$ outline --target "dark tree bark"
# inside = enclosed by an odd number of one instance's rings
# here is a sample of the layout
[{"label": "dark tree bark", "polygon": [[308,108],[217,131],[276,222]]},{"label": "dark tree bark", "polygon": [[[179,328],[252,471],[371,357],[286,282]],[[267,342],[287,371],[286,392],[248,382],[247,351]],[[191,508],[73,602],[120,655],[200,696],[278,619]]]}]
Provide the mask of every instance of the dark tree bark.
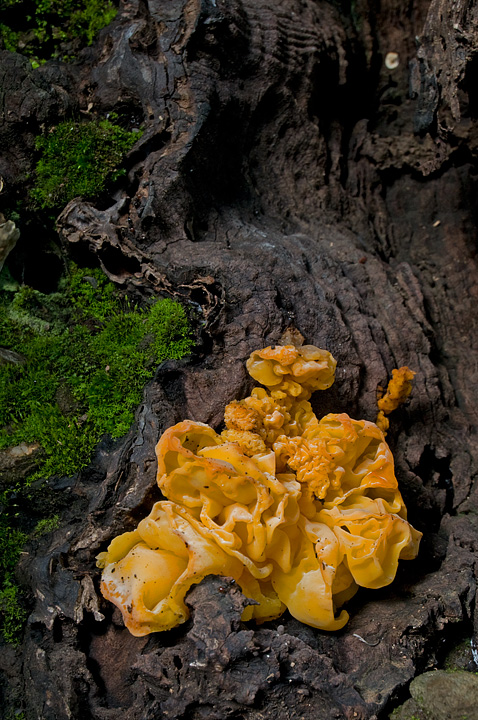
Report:
[{"label": "dark tree bark", "polygon": [[[0,51],[0,173],[12,189],[30,168],[33,138],[39,127],[75,112],[127,112],[145,122],[145,132],[127,159],[128,178],[109,203],[98,206],[75,199],[58,218],[62,243],[74,257],[93,252],[111,278],[141,294],[166,293],[196,303],[202,318],[202,344],[194,361],[165,363],[147,389],[134,426],[123,442],[102,444],[89,468],[73,479],[52,482],[51,492],[70,498],[60,529],[25,554],[20,572],[36,599],[21,649],[4,651],[5,706],[21,691],[28,718],[121,720],[225,718],[313,720],[385,718],[403,696],[412,677],[439,664],[455,640],[474,633],[478,528],[478,500],[476,478],[478,357],[476,240],[478,8],[472,0],[425,0],[337,3],[320,0],[131,0],[75,66],[50,63],[33,72],[22,57]],[[212,578],[191,591],[192,621],[178,630],[141,639],[132,637],[99,594],[94,558],[118,532],[133,527],[156,499],[154,447],[162,430],[186,417],[220,427],[224,405],[249,390],[244,361],[252,350],[275,342],[291,324],[311,343],[329,349],[339,362],[336,384],[315,401],[317,412],[347,412],[354,417],[375,420],[377,388],[385,384],[393,366],[407,365],[417,371],[412,399],[394,415],[388,438],[411,523],[425,533],[418,561],[403,564],[393,585],[380,591],[361,591],[352,603],[350,623],[338,634],[320,633],[286,616],[262,627],[239,623],[243,599],[235,586]]]}]

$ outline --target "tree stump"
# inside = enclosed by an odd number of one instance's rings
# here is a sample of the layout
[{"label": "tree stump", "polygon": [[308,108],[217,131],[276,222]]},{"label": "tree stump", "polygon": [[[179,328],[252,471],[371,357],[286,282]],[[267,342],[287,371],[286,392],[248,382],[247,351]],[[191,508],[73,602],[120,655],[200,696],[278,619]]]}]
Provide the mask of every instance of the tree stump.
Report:
[{"label": "tree stump", "polygon": [[[163,363],[147,388],[130,434],[119,442],[103,441],[89,467],[70,479],[51,479],[49,491],[69,497],[59,530],[29,546],[18,571],[35,599],[22,646],[2,653],[4,707],[14,707],[21,696],[27,718],[119,720],[175,719],[371,720],[388,717],[416,674],[438,666],[457,639],[473,636],[478,552],[477,436],[478,374],[476,217],[478,16],[472,2],[443,0],[328,2],[324,0],[131,0],[122,2],[117,18],[71,66],[52,61],[33,71],[25,58],[0,50],[0,176],[13,188],[31,167],[35,130],[76,113],[130,115],[144,122],[144,133],[127,157],[127,176],[106,203],[71,200],[57,220],[63,246],[72,257],[95,255],[110,278],[142,296],[163,293],[195,303],[201,324],[201,344],[193,360]],[[134,638],[99,594],[95,557],[117,533],[132,528],[160,496],[155,483],[155,444],[166,427],[187,417],[220,428],[225,404],[251,390],[244,363],[252,350],[275,342],[292,325],[311,343],[329,349],[338,361],[337,383],[314,400],[316,413],[345,412],[356,418],[375,419],[377,394],[394,368],[404,364],[417,371],[411,400],[394,414],[388,438],[411,523],[424,533],[419,559],[401,566],[395,583],[379,591],[361,591],[350,604],[351,620],[340,633],[321,633],[286,616],[261,626],[239,622],[245,600],[231,581],[211,577],[189,593],[192,619],[176,631]]]}]

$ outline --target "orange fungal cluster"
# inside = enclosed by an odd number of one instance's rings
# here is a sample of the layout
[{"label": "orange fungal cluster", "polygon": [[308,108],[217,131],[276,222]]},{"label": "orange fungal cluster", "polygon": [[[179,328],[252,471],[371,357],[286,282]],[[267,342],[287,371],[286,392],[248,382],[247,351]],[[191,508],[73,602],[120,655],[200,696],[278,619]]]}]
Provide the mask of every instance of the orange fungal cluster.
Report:
[{"label": "orange fungal cluster", "polygon": [[157,446],[159,487],[167,500],[156,503],[149,516],[142,520],[135,531],[118,535],[97,559],[102,570],[102,594],[120,608],[127,628],[137,636],[174,627],[189,618],[184,599],[189,588],[209,574],[231,576],[238,582],[245,596],[257,602],[244,610],[243,618],[263,621],[279,617],[286,608],[300,621],[324,630],[339,630],[349,617],[341,607],[360,587],[379,588],[391,583],[395,576],[399,559],[415,558],[421,536],[406,520],[406,509],[397,486],[392,455],[380,429],[372,422],[352,420],[347,414],[330,414],[318,420],[309,402],[312,392],[332,386],[336,364],[330,352],[306,345],[298,347],[291,344],[254,351],[246,364],[250,375],[264,387],[255,387],[250,397],[230,403],[225,410],[225,429],[220,435],[205,424],[186,420],[165,431]]}]

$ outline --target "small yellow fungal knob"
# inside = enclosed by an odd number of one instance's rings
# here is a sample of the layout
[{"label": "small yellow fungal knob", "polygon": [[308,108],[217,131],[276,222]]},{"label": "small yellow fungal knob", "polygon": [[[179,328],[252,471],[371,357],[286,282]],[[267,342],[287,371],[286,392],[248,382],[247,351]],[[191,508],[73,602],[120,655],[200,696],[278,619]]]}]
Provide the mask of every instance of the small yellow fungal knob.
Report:
[{"label": "small yellow fungal knob", "polygon": [[389,426],[389,421],[385,416],[389,414],[406,401],[410,394],[412,389],[412,382],[416,373],[405,366],[392,370],[392,377],[388,385],[386,393],[377,403],[379,410],[376,421],[377,425],[385,434]]}]

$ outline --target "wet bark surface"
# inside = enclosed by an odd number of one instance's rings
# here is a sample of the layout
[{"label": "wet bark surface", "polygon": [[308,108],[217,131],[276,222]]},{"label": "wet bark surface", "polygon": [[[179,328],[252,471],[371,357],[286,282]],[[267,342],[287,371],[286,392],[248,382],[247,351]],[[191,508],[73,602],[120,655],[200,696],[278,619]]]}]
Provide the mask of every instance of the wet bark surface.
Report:
[{"label": "wet bark surface", "polygon": [[[476,237],[478,12],[473,2],[444,0],[372,3],[360,0],[350,8],[318,0],[131,0],[75,65],[49,63],[33,72],[25,58],[0,50],[0,172],[12,193],[31,169],[34,138],[40,127],[76,113],[103,114],[111,111],[144,123],[145,132],[126,160],[128,174],[114,194],[95,205],[75,198],[61,213],[58,224],[63,245],[74,258],[96,257],[111,278],[139,295],[167,294],[195,305],[201,339],[193,359],[163,364],[148,387],[130,435],[114,444],[105,439],[88,468],[72,479],[50,479],[48,493],[66,498],[60,529],[28,546],[18,574],[31,593],[32,610],[21,649],[2,648],[3,704],[8,708],[23,700],[27,718],[174,719],[226,718],[312,720],[385,718],[405,696],[412,677],[438,665],[456,639],[474,634],[478,543],[478,500],[476,476],[478,362]],[[395,367],[406,364],[417,372],[411,401],[393,415],[388,440],[396,459],[396,471],[411,523],[425,534],[418,560],[402,564],[394,585],[379,591],[361,591],[349,605],[351,621],[340,633],[326,634],[300,624],[288,615],[259,627],[239,622],[245,600],[231,581],[210,577],[187,596],[193,618],[181,629],[134,639],[99,593],[95,557],[117,533],[132,528],[160,496],[155,483],[155,445],[161,432],[185,417],[220,427],[224,404],[249,392],[244,361],[253,349],[276,342],[289,325],[298,328],[308,342],[329,349],[339,362],[335,386],[314,399],[316,413],[345,412],[356,418],[375,419],[377,393]]]}]

